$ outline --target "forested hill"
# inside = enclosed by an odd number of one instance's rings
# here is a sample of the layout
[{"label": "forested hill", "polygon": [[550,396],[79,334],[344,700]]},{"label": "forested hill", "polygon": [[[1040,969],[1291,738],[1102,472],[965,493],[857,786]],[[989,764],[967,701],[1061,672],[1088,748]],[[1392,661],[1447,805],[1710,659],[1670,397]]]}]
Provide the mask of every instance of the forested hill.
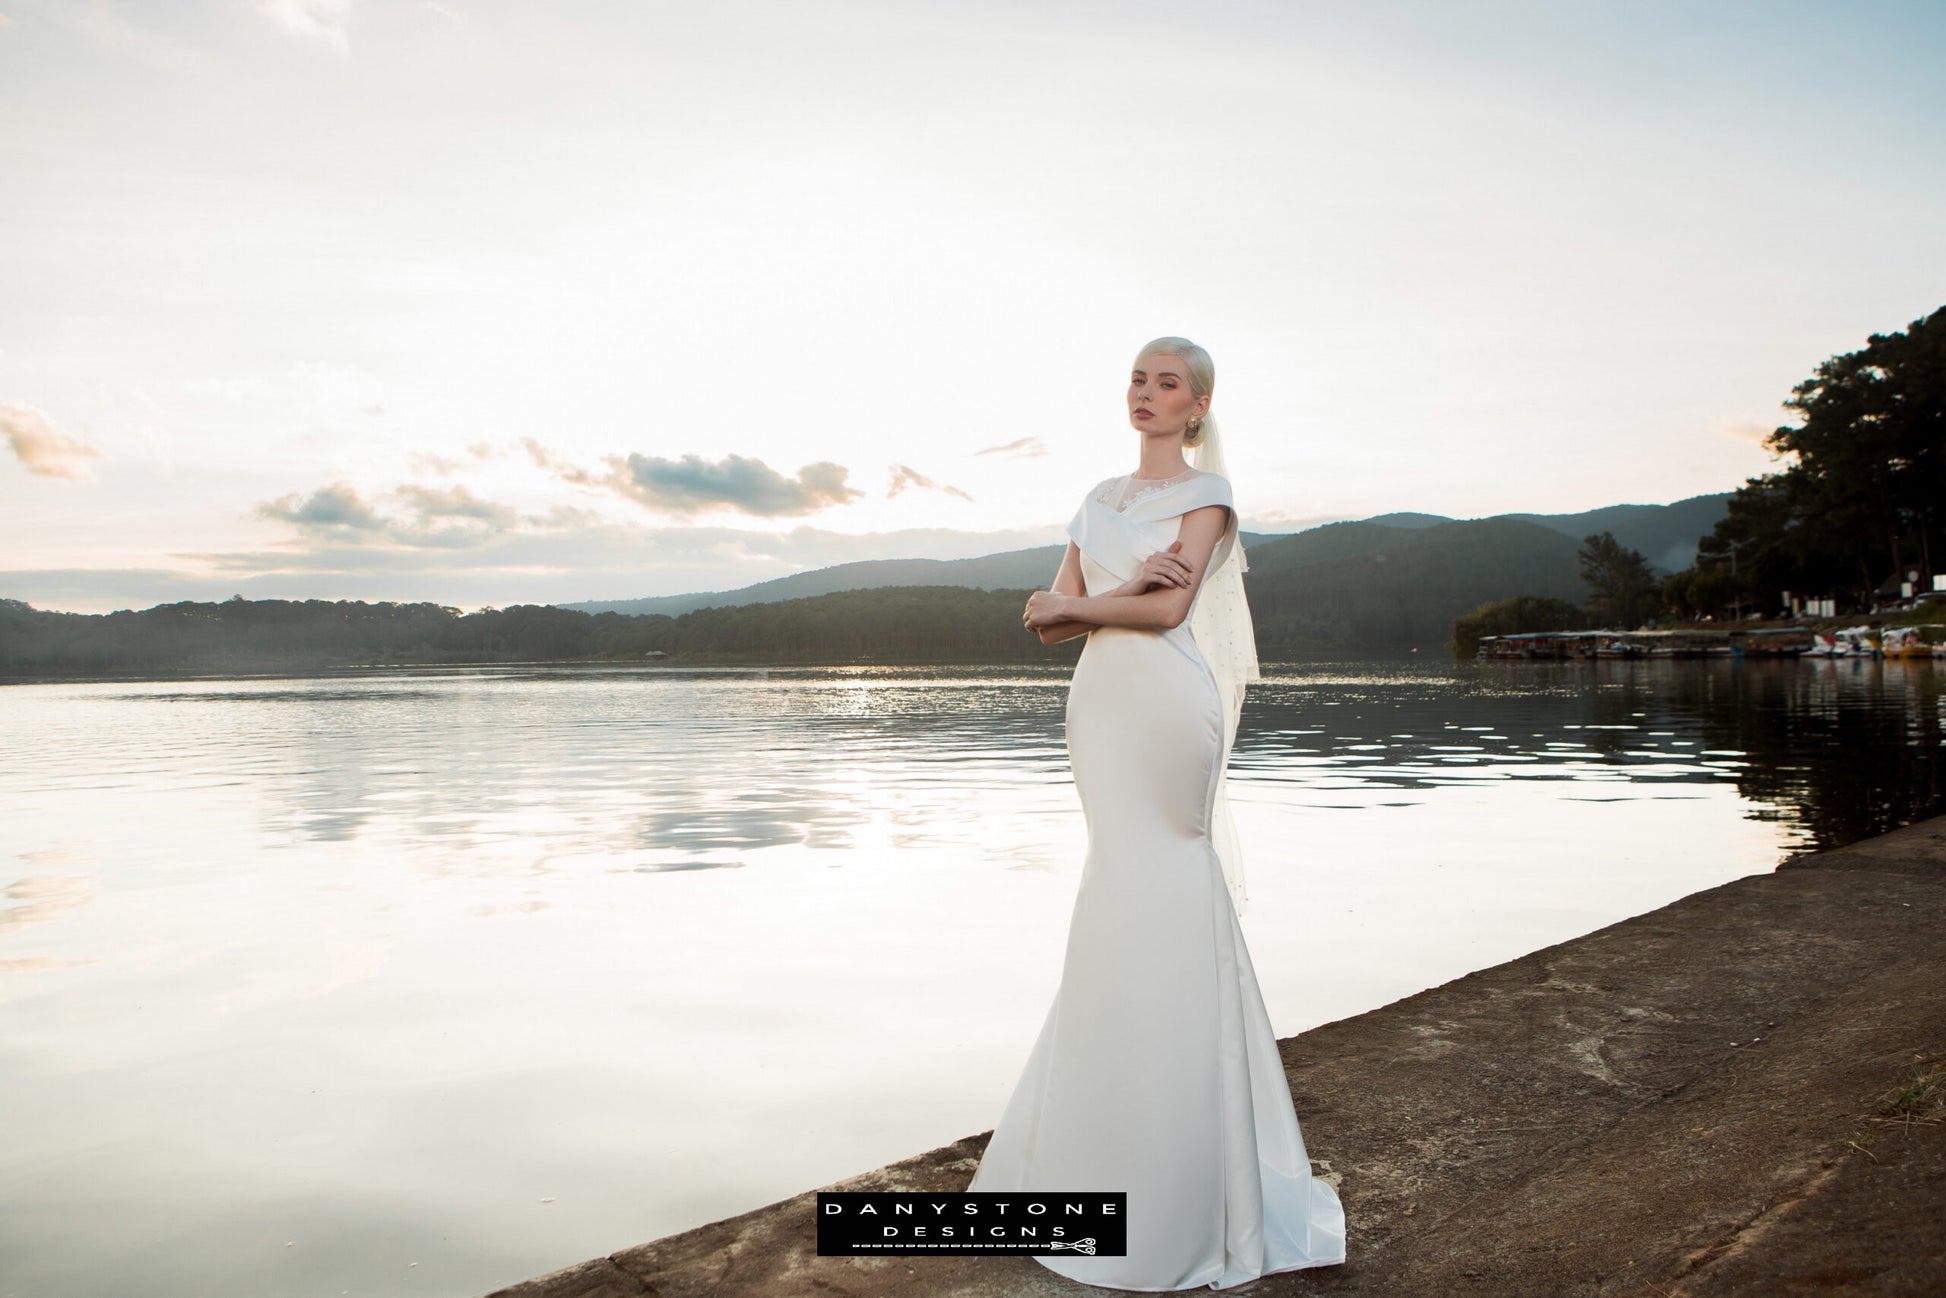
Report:
[{"label": "forested hill", "polygon": [[[677,615],[697,609],[796,599],[839,591],[896,586],[955,586],[986,589],[1031,589],[1047,587],[1058,567],[1063,546],[1049,545],[956,560],[913,559],[862,561],[831,566],[734,589],[622,600],[576,602],[559,606],[591,613],[660,614]],[[1575,514],[1512,514],[1500,518],[1529,522],[1579,542],[1584,536],[1608,530],[1621,545],[1641,552],[1656,568],[1677,572],[1692,563],[1699,538],[1708,534],[1725,512],[1730,493],[1714,493],[1662,505],[1616,505]],[[1457,520],[1421,512],[1380,515],[1361,523],[1399,530],[1423,530],[1464,522],[1490,522],[1495,520]],[[1294,534],[1243,533],[1241,538],[1254,566],[1259,550],[1317,536],[1327,527]],[[1342,523],[1326,527],[1358,526],[1362,524]]]},{"label": "forested hill", "polygon": [[[1021,629],[1018,616],[1027,592],[1049,580],[1060,549],[1047,547],[992,556],[980,575],[997,588],[908,583],[639,616],[532,605],[471,613],[434,604],[260,601],[173,604],[103,615],[55,613],[0,598],[0,673],[13,677],[201,672],[294,671],[354,666],[587,660],[786,663],[1050,661],[1079,652],[1080,641],[1049,649]],[[1567,529],[1514,517],[1443,522],[1421,516],[1398,516],[1403,526],[1374,521],[1334,523],[1283,537],[1250,536],[1247,585],[1262,658],[1391,652],[1410,645],[1435,650],[1450,637],[1454,618],[1488,601],[1519,595],[1579,601],[1588,596],[1576,556],[1581,538]]]},{"label": "forested hill", "polygon": [[597,614],[533,605],[467,613],[434,604],[262,601],[188,602],[97,616],[43,611],[14,600],[0,600],[0,676],[20,678],[314,670],[368,666],[592,660],[721,663],[981,662],[1046,661],[1079,653],[1080,642],[1046,648],[1019,625],[1026,590],[990,592],[947,587],[909,587],[835,593],[806,600],[696,611],[679,617]]},{"label": "forested hill", "polygon": [[1689,567],[1696,558],[1699,543],[1725,515],[1733,492],[1699,495],[1663,505],[1615,505],[1569,515],[1509,514],[1497,517],[1535,523],[1580,540],[1589,535],[1608,531],[1622,547],[1638,551],[1656,568],[1667,574]]},{"label": "forested hill", "polygon": [[1402,528],[1366,522],[1332,524],[1289,537],[1252,551],[1246,584],[1262,656],[1361,651],[1404,645],[1438,649],[1452,634],[1453,619],[1485,602],[1524,594],[1579,602],[1589,595],[1576,558],[1580,540],[1560,531],[1518,519],[1498,518]]},{"label": "forested hill", "polygon": [[735,606],[799,599],[841,591],[901,586],[925,586],[1021,589],[1030,590],[1047,586],[1060,562],[1063,547],[1048,545],[959,560],[906,559],[859,561],[799,573],[735,589],[610,601],[583,601],[559,606],[590,613],[659,614],[674,616],[707,607]]},{"label": "forested hill", "polygon": [[1569,514],[1509,513],[1476,520],[1456,520],[1449,517],[1419,513],[1396,513],[1376,516],[1361,521],[1399,528],[1420,529],[1459,521],[1485,522],[1503,518],[1533,523],[1578,539],[1605,531],[1614,537],[1619,545],[1642,553],[1653,566],[1669,574],[1684,569],[1694,561],[1699,543],[1725,515],[1733,492],[1703,494],[1663,505],[1620,504]]},{"label": "forested hill", "polygon": [[[595,614],[545,605],[465,613],[435,604],[257,601],[173,604],[103,615],[55,613],[0,599],[0,672],[12,677],[305,670],[356,666],[585,660],[784,663],[1052,661],[1079,651],[1080,642],[1046,648],[1018,625],[1027,587],[991,591],[952,586],[905,586],[834,592],[807,598],[695,610],[678,616]],[[1436,650],[1451,635],[1452,619],[1486,601],[1516,595],[1583,599],[1574,537],[1514,518],[1401,527],[1366,522],[1334,524],[1260,544],[1252,550],[1247,586],[1263,658],[1395,651],[1409,645]]]},{"label": "forested hill", "polygon": [[[735,589],[613,601],[582,601],[558,606],[591,613],[654,614],[679,615],[699,608],[733,606],[798,599],[845,590],[860,590],[896,586],[932,586],[1030,590],[1048,587],[1058,569],[1065,547],[1060,543],[955,560],[910,559],[858,561],[804,572]],[[1241,533],[1245,548],[1280,538],[1277,534]]]}]

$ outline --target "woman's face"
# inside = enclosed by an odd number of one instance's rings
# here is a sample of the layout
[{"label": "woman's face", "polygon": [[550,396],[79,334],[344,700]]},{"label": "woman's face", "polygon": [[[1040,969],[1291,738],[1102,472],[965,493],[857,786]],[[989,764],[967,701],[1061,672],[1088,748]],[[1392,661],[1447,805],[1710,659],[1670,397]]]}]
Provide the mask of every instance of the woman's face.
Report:
[{"label": "woman's face", "polygon": [[1210,399],[1192,395],[1186,364],[1175,354],[1157,353],[1142,357],[1132,371],[1127,398],[1131,426],[1152,437],[1183,434],[1188,422],[1207,411]]}]

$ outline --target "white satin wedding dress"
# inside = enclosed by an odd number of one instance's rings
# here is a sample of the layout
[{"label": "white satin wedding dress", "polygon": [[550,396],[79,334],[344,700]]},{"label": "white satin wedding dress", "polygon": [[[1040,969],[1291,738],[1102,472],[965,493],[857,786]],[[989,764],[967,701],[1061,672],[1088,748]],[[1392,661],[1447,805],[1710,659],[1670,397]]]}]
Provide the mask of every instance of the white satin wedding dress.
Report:
[{"label": "white satin wedding dress", "polygon": [[[1334,1188],[1313,1178],[1275,1038],[1212,838],[1212,816],[1224,774],[1226,708],[1188,619],[1169,631],[1103,627],[1090,633],[1072,677],[1066,711],[1067,745],[1089,837],[1059,989],[969,1188],[981,1191],[1126,1191],[1127,1255],[1034,1254],[1045,1267],[1081,1282],[1125,1290],[1225,1289],[1271,1273],[1344,1261],[1344,1216]],[[1229,507],[1229,523],[1198,594],[1224,562],[1237,562],[1236,516],[1226,478],[1196,471],[1160,486],[1122,476],[1099,485],[1070,523],[1088,594],[1101,595],[1134,575],[1143,558],[1175,541],[1185,512],[1211,503]]]}]

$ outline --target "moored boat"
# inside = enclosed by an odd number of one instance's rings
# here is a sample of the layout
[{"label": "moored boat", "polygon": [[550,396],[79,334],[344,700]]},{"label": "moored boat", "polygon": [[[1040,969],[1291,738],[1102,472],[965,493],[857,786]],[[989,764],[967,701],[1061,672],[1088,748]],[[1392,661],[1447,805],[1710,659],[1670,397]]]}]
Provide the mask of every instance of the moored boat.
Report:
[{"label": "moored boat", "polygon": [[1887,628],[1881,639],[1883,655],[1888,658],[1931,658],[1946,641],[1946,627],[1938,624],[1918,624],[1910,626]]}]

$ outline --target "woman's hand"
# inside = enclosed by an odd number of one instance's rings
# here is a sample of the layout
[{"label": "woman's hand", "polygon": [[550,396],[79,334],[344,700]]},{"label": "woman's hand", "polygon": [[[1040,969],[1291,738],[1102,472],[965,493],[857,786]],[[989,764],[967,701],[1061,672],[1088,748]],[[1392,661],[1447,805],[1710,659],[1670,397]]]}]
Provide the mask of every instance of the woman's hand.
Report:
[{"label": "woman's hand", "polygon": [[1188,563],[1179,557],[1183,542],[1176,540],[1164,551],[1151,552],[1129,584],[1133,589],[1131,593],[1139,594],[1155,588],[1170,586],[1188,588],[1193,579]]},{"label": "woman's hand", "polygon": [[1048,591],[1037,590],[1030,596],[1023,613],[1023,625],[1027,630],[1037,632],[1042,629],[1068,620],[1067,605],[1072,597]]}]

